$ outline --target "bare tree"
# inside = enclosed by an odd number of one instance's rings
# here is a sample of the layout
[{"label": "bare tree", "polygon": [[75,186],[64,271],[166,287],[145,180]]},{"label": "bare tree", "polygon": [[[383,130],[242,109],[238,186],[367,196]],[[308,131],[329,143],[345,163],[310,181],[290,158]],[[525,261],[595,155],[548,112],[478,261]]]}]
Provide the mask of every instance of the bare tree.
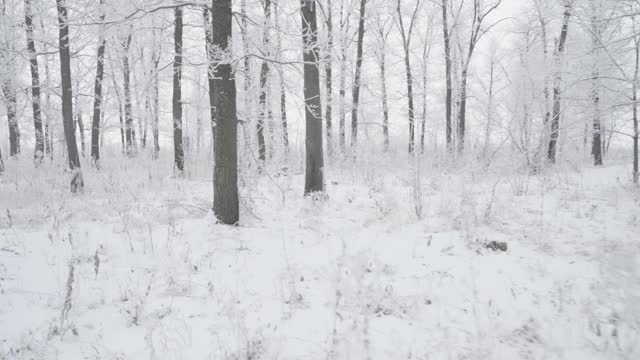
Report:
[{"label": "bare tree", "polygon": [[40,85],[39,71],[34,38],[34,30],[32,8],[31,0],[25,0],[25,26],[30,65],[32,84],[31,88],[33,116],[35,135],[34,161],[36,165],[42,162],[45,150],[44,145],[44,137],[41,110]]},{"label": "bare tree", "polygon": [[[264,132],[265,124],[265,120],[268,114],[267,104],[269,69],[269,65],[267,60],[263,60],[260,73],[260,92],[259,96],[260,114],[257,123],[257,132],[259,149],[258,150],[259,158],[262,162],[266,161],[266,149]],[[269,44],[269,37],[270,39],[269,29],[271,17],[271,0],[263,0],[264,19],[263,30],[263,50],[268,58]]]},{"label": "bare tree", "polygon": [[417,0],[411,18],[408,29],[405,28],[401,8],[401,0],[397,0],[397,5],[398,25],[402,39],[402,43],[404,52],[404,61],[406,77],[409,119],[409,139],[408,150],[410,155],[414,155],[415,143],[415,115],[413,89],[413,80],[410,59],[410,48],[411,40],[417,14],[420,7],[420,0]]},{"label": "bare tree", "polygon": [[384,146],[384,150],[385,152],[389,150],[389,120],[388,97],[386,74],[386,55],[388,38],[391,30],[391,26],[387,26],[387,21],[381,19],[378,14],[376,21],[377,25],[377,33],[380,44],[380,47],[378,53],[378,60],[380,76],[381,95],[382,99],[383,121],[382,125]]},{"label": "bare tree", "polygon": [[464,148],[466,125],[467,84],[470,64],[473,54],[479,41],[496,23],[495,23],[483,29],[483,23],[489,15],[497,9],[502,0],[499,0],[483,9],[482,0],[473,0],[473,11],[471,29],[466,55],[462,61],[460,91],[460,103],[458,111],[457,138],[458,136],[458,150],[462,151]]},{"label": "bare tree", "polygon": [[358,124],[358,109],[360,92],[361,78],[361,70],[363,58],[363,44],[365,29],[364,23],[365,19],[365,8],[367,0],[360,0],[359,25],[358,23],[357,38],[356,63],[354,80],[352,92],[352,103],[353,103],[351,111],[351,146],[355,146],[357,144]]},{"label": "bare tree", "polygon": [[214,192],[213,211],[220,222],[226,224],[236,224],[239,220],[238,174],[237,137],[236,93],[234,76],[230,57],[232,34],[232,0],[212,0],[212,40],[209,67],[209,88],[210,104],[213,110],[212,123],[214,135],[214,155],[215,159],[214,172]]},{"label": "bare tree", "polygon": [[570,0],[565,2],[564,8],[563,19],[560,34],[554,54],[556,66],[556,70],[554,78],[553,99],[552,117],[550,127],[550,134],[547,157],[549,162],[555,163],[556,159],[556,153],[559,130],[559,126],[561,111],[561,89],[560,89],[562,78],[560,67],[562,57],[564,53],[568,30],[569,20],[570,20],[573,2]]},{"label": "bare tree", "polygon": [[[104,23],[105,17],[104,9],[101,8],[100,21],[102,23],[99,34],[97,56],[97,64],[94,88],[94,100],[92,126],[91,137],[91,157],[95,165],[99,167],[100,155],[100,146],[99,142],[100,136],[100,121],[102,114],[102,85],[104,74],[104,57],[106,45],[105,31],[105,27]],[[100,0],[101,7],[104,5],[104,0]]]},{"label": "bare tree", "polygon": [[301,0],[301,6],[302,31],[303,43],[304,79],[304,87],[306,134],[305,146],[306,154],[305,194],[324,191],[324,183],[323,174],[324,166],[322,142],[322,128],[319,69],[319,53],[317,43],[317,25],[315,0]]},{"label": "bare tree", "polygon": [[130,68],[129,51],[132,39],[132,29],[122,43],[123,51],[123,76],[124,98],[125,134],[126,152],[129,157],[133,157],[135,154],[137,146],[136,144],[135,131],[133,123],[133,115],[131,93]]},{"label": "bare tree", "polygon": [[451,30],[448,23],[449,22],[448,7],[448,0],[442,0],[443,35],[444,43],[445,67],[446,86],[445,97],[445,110],[446,132],[446,141],[448,150],[452,150],[452,74],[452,66],[451,43]]},{"label": "bare tree", "polygon": [[59,51],[61,71],[62,103],[62,114],[68,157],[69,167],[73,173],[73,177],[71,181],[71,192],[76,193],[83,189],[83,180],[73,124],[72,85],[70,64],[69,33],[67,11],[65,0],[56,0],[59,26]]},{"label": "bare tree", "polygon": [[182,55],[183,19],[181,6],[174,9],[175,22],[174,45],[173,80],[173,94],[172,99],[173,121],[174,164],[177,173],[182,174],[184,170],[184,151],[183,147],[182,110],[181,79],[182,75]]}]

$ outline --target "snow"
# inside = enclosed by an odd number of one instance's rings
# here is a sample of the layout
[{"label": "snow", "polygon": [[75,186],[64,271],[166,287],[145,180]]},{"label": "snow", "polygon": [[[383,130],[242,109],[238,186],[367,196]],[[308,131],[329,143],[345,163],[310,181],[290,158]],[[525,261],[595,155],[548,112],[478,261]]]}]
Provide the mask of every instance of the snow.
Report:
[{"label": "snow", "polygon": [[[273,170],[242,184],[242,223],[237,228],[216,224],[210,211],[211,195],[210,164],[193,162],[185,178],[170,177],[170,158],[154,162],[142,158],[129,160],[114,159],[103,164],[101,171],[84,167],[85,194],[71,197],[61,164],[34,169],[28,160],[7,160],[7,171],[0,184],[0,359],[565,359],[640,359],[640,191],[629,183],[629,166],[616,164],[601,168],[562,165],[538,175],[521,174],[505,165],[486,169],[472,163],[449,167],[423,162],[419,177],[414,166],[396,158],[336,162],[327,167],[327,199],[303,198],[303,175],[298,167],[278,177]],[[71,265],[74,269],[68,314],[63,314]],[[486,248],[489,241],[506,242],[507,252]],[[416,193],[421,195],[422,218],[416,216]]]}]

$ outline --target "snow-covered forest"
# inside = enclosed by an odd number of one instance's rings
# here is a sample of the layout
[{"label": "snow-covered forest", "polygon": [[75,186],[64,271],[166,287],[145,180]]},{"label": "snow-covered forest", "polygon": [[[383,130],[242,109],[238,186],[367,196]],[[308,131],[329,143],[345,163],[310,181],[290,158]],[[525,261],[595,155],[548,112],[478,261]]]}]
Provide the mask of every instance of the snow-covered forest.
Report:
[{"label": "snow-covered forest", "polygon": [[640,196],[638,161],[638,87],[640,83],[640,0],[0,0],[0,359],[606,359],[640,359]]}]

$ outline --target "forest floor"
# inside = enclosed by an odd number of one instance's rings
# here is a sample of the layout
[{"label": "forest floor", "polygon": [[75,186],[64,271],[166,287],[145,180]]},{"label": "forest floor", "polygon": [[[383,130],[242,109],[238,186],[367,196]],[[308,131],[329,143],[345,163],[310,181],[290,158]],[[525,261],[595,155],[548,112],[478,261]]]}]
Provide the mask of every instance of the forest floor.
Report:
[{"label": "forest floor", "polygon": [[330,165],[327,174],[327,199],[303,198],[303,176],[298,169],[287,175],[272,170],[257,178],[242,181],[242,225],[235,227],[216,225],[211,211],[211,169],[205,165],[181,178],[170,177],[169,159],[161,167],[139,159],[104,164],[101,171],[85,168],[86,191],[80,196],[69,196],[67,178],[59,167],[35,169],[28,161],[7,161],[7,171],[0,184],[0,359],[640,359],[640,191],[629,182],[629,166],[614,165],[603,168],[564,166],[533,176],[498,168],[424,166],[419,173],[407,164],[393,159]]}]

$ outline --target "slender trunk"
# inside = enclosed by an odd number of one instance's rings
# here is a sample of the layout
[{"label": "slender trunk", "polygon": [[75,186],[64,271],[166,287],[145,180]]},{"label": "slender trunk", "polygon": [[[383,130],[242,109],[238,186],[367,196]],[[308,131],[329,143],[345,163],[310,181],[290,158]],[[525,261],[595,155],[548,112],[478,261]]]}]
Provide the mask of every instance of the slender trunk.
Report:
[{"label": "slender trunk", "polygon": [[423,77],[422,112],[421,126],[420,143],[420,150],[423,155],[425,148],[426,117],[427,118],[426,111],[427,113],[427,68],[430,51],[429,41],[430,37],[430,33],[428,31],[428,35],[423,46],[423,64],[422,72]]},{"label": "slender trunk", "polygon": [[[100,156],[100,122],[102,114],[102,84],[104,73],[104,57],[106,44],[104,18],[105,20],[105,14],[103,10],[101,10],[100,21],[103,23],[99,34],[99,44],[97,52],[97,67],[94,88],[94,99],[93,114],[91,134],[91,157],[96,166],[99,166]],[[100,4],[104,5],[104,0],[100,0]]]},{"label": "slender trunk", "polygon": [[67,146],[69,166],[73,173],[73,177],[71,183],[71,192],[75,193],[83,189],[83,182],[80,163],[74,130],[73,121],[72,87],[70,63],[69,32],[67,21],[67,12],[65,0],[56,0],[59,26],[59,49],[61,72],[62,102],[62,115],[66,142]]},{"label": "slender trunk", "polygon": [[[159,155],[160,148],[159,141],[159,73],[159,64],[161,53],[160,49],[155,49],[155,46],[152,54],[153,72],[153,81],[152,104],[152,131],[154,147],[153,154],[153,159],[158,159]],[[154,36],[154,45],[155,43],[155,34]]]},{"label": "slender trunk", "polygon": [[[267,101],[268,89],[269,67],[268,63],[265,59],[261,64],[260,81],[260,92],[259,96],[260,114],[257,122],[257,126],[258,149],[259,159],[262,163],[266,161],[266,149],[264,132],[265,122],[268,112],[268,106]],[[263,4],[264,14],[265,15],[263,31],[263,51],[268,57],[269,47],[269,31],[271,12],[271,0],[264,0]]]},{"label": "slender trunk", "polygon": [[637,100],[638,102],[637,93],[637,85],[640,78],[640,37],[636,37],[634,40],[635,44],[635,63],[634,76],[632,86],[632,101],[633,123],[633,183],[638,184],[640,175],[639,170],[639,163],[638,159],[639,155],[638,151],[639,141],[638,107]]},{"label": "slender trunk", "polygon": [[345,20],[343,17],[344,0],[341,0],[340,13],[340,19],[341,23],[340,32],[340,68],[339,91],[339,100],[338,104],[339,120],[339,144],[341,152],[344,152],[346,144],[345,121],[345,100],[346,92],[345,88],[347,67],[346,58],[346,51],[347,43],[346,45],[345,33],[348,28],[349,18],[348,11]]},{"label": "slender trunk", "polygon": [[599,55],[599,47],[598,38],[600,35],[598,20],[596,16],[594,15],[591,20],[592,30],[592,47],[594,62],[592,77],[592,102],[593,106],[592,141],[592,147],[591,151],[594,161],[594,165],[599,166],[603,165],[602,138],[602,134],[600,114],[600,84]]},{"label": "slender trunk", "polygon": [[[286,108],[286,89],[284,80],[284,76],[282,70],[282,66],[279,69],[280,92],[279,101],[279,109],[281,121],[282,133],[282,139],[284,148],[285,156],[288,156],[289,152],[289,142],[287,121]],[[280,55],[282,46],[281,41],[282,43],[280,32],[280,25],[279,10],[280,6],[276,6],[274,16],[275,20],[276,36],[276,59],[280,60]]]},{"label": "slender trunk", "polygon": [[242,42],[244,59],[243,62],[244,79],[243,83],[244,115],[244,120],[247,124],[251,122],[251,117],[253,116],[252,111],[251,101],[249,93],[252,87],[251,60],[249,56],[250,51],[249,48],[249,43],[247,31],[248,27],[247,12],[247,0],[241,0],[240,5],[241,10],[240,29],[240,33]]},{"label": "slender trunk", "polygon": [[80,137],[81,147],[81,154],[83,158],[85,155],[85,142],[84,125],[81,111],[80,110],[76,110],[77,114],[76,115],[76,120]]},{"label": "slender trunk", "polygon": [[404,52],[404,60],[407,90],[409,119],[409,138],[408,151],[410,155],[414,155],[415,143],[415,126],[413,88],[413,80],[410,61],[410,45],[411,27],[413,24],[413,18],[410,25],[409,34],[406,34],[401,11],[401,2],[398,0],[397,6],[397,10]]},{"label": "slender trunk", "polygon": [[215,123],[214,132],[214,153],[215,157],[214,174],[214,194],[213,211],[220,222],[226,224],[236,224],[239,220],[238,174],[237,137],[236,96],[235,79],[230,59],[226,58],[231,50],[232,30],[232,0],[212,0],[212,48],[215,47],[221,51],[217,58],[211,60],[209,68],[209,84],[210,104],[214,112],[212,119]]},{"label": "slender trunk", "polygon": [[182,67],[183,16],[181,7],[176,7],[174,11],[175,19],[174,48],[173,77],[173,94],[172,99],[173,121],[174,166],[176,171],[181,175],[184,170],[184,151],[183,146],[182,113],[181,83]]},{"label": "slender trunk", "polygon": [[571,14],[571,3],[566,3],[563,17],[563,21],[560,36],[555,54],[557,67],[554,81],[553,98],[553,104],[550,137],[548,149],[548,162],[555,163],[556,159],[557,143],[558,139],[560,115],[561,115],[561,92],[560,88],[561,82],[561,73],[560,69],[562,56],[564,52],[568,29],[568,24]]},{"label": "slender trunk", "polygon": [[0,175],[1,177],[4,172],[4,164],[2,156],[1,147],[0,149]]},{"label": "slender trunk", "polygon": [[365,13],[365,8],[367,0],[360,0],[360,7],[358,31],[357,43],[356,64],[353,88],[352,93],[352,102],[353,104],[351,112],[351,146],[353,147],[357,144],[358,126],[358,110],[361,80],[361,70],[363,58],[362,56],[363,50],[363,41],[365,29],[364,27]]},{"label": "slender trunk", "polygon": [[27,43],[27,47],[29,55],[31,75],[32,84],[31,89],[34,127],[35,131],[35,140],[34,161],[36,166],[41,163],[45,153],[43,128],[41,110],[40,83],[38,61],[36,53],[34,38],[34,30],[32,10],[31,0],[25,0],[25,24]]},{"label": "slender trunk", "polygon": [[389,120],[388,97],[387,92],[385,62],[386,62],[385,53],[386,50],[384,45],[382,46],[380,57],[380,76],[382,91],[383,124],[382,128],[383,132],[384,150],[386,153],[389,149]]},{"label": "slender trunk", "polygon": [[125,132],[126,152],[129,157],[134,157],[136,150],[136,146],[133,120],[130,79],[129,50],[132,38],[131,32],[127,37],[123,44],[123,49],[124,53],[123,57],[124,101],[125,125]]},{"label": "slender trunk", "polygon": [[314,0],[301,0],[301,12],[303,43],[304,81],[304,87],[306,134],[305,144],[306,156],[305,194],[324,191],[324,183],[323,176],[324,164],[322,142],[322,126],[320,92],[319,65],[318,66],[319,54],[317,43],[317,32],[316,5]]},{"label": "slender trunk", "polygon": [[[487,116],[485,131],[484,148],[484,152],[486,156],[490,148],[491,142],[491,132],[493,109],[494,81],[495,63],[493,59],[491,59],[489,76],[488,101],[486,118]],[[526,122],[524,126],[526,127]],[[526,144],[524,147],[526,148]]]},{"label": "slender trunk", "polygon": [[447,0],[442,0],[443,31],[444,44],[445,60],[446,91],[445,96],[445,110],[446,132],[446,138],[447,148],[450,152],[452,149],[452,66],[450,42],[450,32],[448,24],[448,16],[447,12],[448,2]]},{"label": "slender trunk", "polygon": [[325,75],[325,86],[326,100],[325,109],[326,139],[327,151],[330,158],[333,155],[332,112],[332,82],[333,70],[332,65],[333,55],[333,30],[332,7],[332,0],[327,0],[327,18],[326,22],[327,30],[327,48],[325,62],[326,60]]}]

